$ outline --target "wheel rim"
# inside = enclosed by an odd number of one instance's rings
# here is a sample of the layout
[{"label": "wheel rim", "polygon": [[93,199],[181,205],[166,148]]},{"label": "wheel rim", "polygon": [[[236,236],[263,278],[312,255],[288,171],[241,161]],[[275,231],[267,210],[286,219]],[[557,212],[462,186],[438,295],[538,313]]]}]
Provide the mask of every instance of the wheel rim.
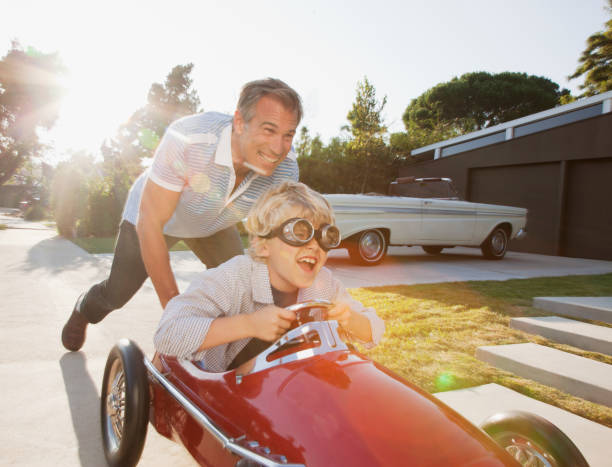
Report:
[{"label": "wheel rim", "polygon": [[110,450],[115,453],[119,448],[123,434],[125,423],[125,375],[120,360],[118,359],[113,362],[109,375],[106,391],[107,396],[106,401],[105,428]]},{"label": "wheel rim", "polygon": [[528,467],[557,467],[558,465],[552,456],[531,441],[520,436],[511,436],[502,443],[505,447],[505,449],[520,465]]},{"label": "wheel rim", "polygon": [[363,258],[368,261],[373,261],[378,259],[382,253],[384,246],[384,241],[381,235],[378,232],[370,231],[362,235],[359,242],[359,250]]},{"label": "wheel rim", "polygon": [[507,237],[505,231],[499,228],[493,235],[491,239],[491,247],[493,252],[496,256],[503,254],[506,248],[507,241]]}]

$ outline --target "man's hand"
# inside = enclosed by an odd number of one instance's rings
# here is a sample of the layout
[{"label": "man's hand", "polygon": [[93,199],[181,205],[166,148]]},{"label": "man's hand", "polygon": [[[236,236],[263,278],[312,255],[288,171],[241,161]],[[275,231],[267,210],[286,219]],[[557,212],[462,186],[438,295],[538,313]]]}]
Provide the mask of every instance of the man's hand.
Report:
[{"label": "man's hand", "polygon": [[269,342],[273,342],[284,334],[291,326],[296,317],[294,312],[286,309],[277,307],[273,305],[268,305],[255,312],[248,315],[252,336]]}]

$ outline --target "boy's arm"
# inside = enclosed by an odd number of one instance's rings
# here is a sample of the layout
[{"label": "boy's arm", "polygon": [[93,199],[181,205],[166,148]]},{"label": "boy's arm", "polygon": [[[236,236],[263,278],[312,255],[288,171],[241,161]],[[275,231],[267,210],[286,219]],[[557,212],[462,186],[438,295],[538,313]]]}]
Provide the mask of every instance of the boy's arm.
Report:
[{"label": "boy's arm", "polygon": [[369,343],[373,341],[372,334],[372,329],[370,321],[367,316],[357,311],[353,311],[348,303],[337,302],[333,304],[335,306],[328,311],[328,319],[337,320],[340,325],[344,330],[348,331],[355,337],[361,341]]},{"label": "boy's arm", "polygon": [[328,311],[328,318],[338,320],[339,324],[355,338],[368,347],[372,347],[378,344],[382,338],[385,330],[385,325],[383,320],[378,316],[373,308],[366,308],[358,301],[352,298],[341,282],[334,278],[333,279],[335,291],[335,295],[333,299],[334,307]]},{"label": "boy's arm", "polygon": [[286,332],[295,318],[295,314],[283,308],[280,308],[273,305],[268,305],[253,313],[249,314],[240,314],[232,316],[225,316],[214,319],[211,324],[204,340],[198,349],[200,351],[219,345],[224,344],[245,338],[254,337],[270,342],[276,340]]}]

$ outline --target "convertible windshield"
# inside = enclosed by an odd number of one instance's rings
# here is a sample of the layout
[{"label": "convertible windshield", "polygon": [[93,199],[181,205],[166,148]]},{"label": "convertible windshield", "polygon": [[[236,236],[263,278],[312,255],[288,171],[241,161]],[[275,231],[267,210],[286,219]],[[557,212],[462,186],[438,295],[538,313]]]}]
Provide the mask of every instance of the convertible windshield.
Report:
[{"label": "convertible windshield", "polygon": [[413,179],[406,181],[399,179],[398,181],[392,182],[389,186],[389,195],[394,196],[401,196],[421,198],[456,199],[459,199],[457,192],[449,179]]}]

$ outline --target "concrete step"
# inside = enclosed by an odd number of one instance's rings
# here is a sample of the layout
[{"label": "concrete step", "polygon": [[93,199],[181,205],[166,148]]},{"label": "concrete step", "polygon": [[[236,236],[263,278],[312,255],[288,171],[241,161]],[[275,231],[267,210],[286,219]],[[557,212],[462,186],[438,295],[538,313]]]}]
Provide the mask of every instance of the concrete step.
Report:
[{"label": "concrete step", "polygon": [[601,404],[612,406],[612,365],[592,360],[533,343],[478,347],[476,353],[477,358],[499,368],[561,390],[573,395]]},{"label": "concrete step", "polygon": [[547,317],[527,318],[513,318],[510,322],[510,327],[530,333],[539,335],[560,343],[567,344],[582,349],[612,355],[612,328],[590,324],[556,316],[551,316]]},{"label": "concrete step", "polygon": [[487,384],[480,386],[433,394],[439,399],[477,426],[490,416],[500,412],[518,410],[533,413],[543,417],[555,425],[569,437],[579,449],[591,467],[610,467],[610,454],[607,446],[612,446],[612,429],[540,401],[536,400],[512,390],[496,384]]},{"label": "concrete step", "polygon": [[533,302],[534,307],[552,312],[556,314],[578,318],[599,321],[612,324],[612,297],[534,297]]}]

